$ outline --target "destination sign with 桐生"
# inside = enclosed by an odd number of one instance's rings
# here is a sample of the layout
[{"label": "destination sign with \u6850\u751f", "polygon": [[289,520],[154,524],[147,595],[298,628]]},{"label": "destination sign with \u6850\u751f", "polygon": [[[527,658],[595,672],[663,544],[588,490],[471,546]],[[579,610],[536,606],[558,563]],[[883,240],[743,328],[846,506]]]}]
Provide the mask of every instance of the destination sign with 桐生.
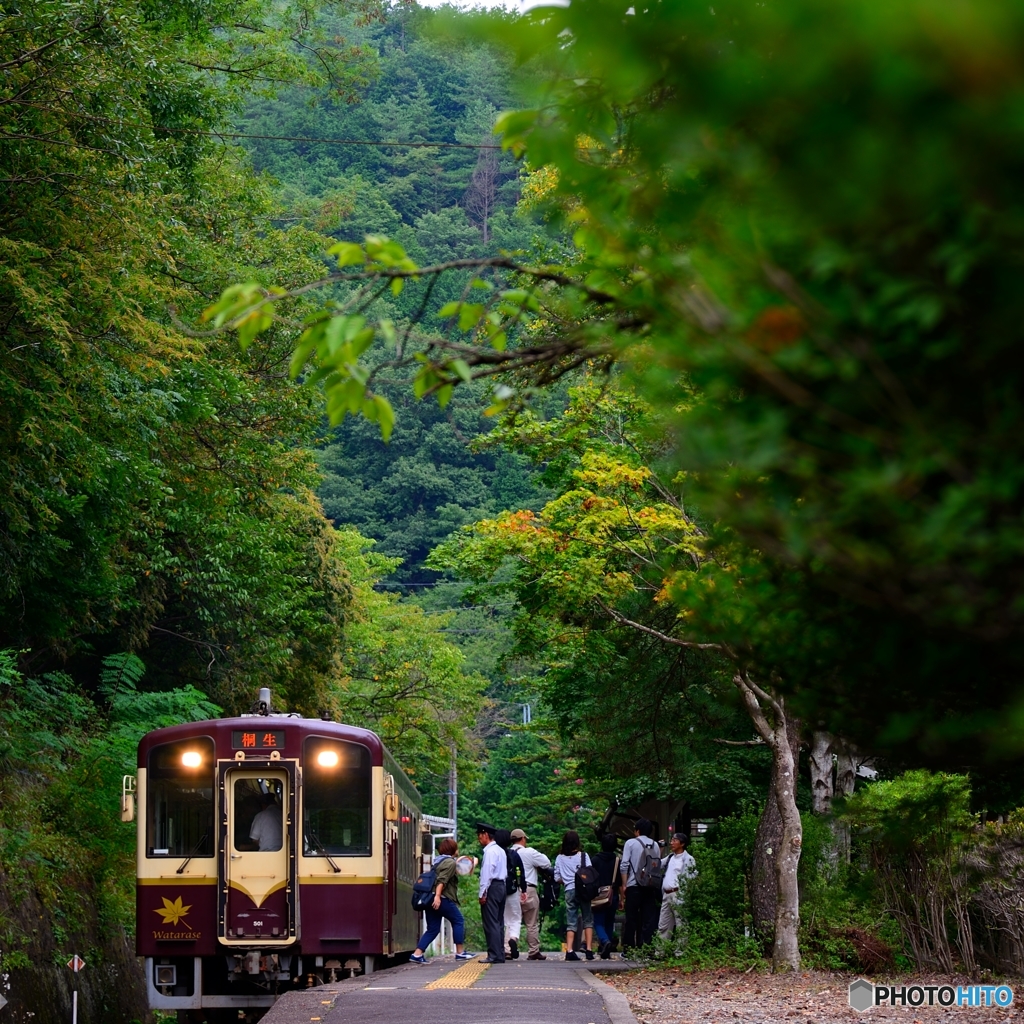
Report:
[{"label": "destination sign with \u6850\u751f", "polygon": [[285,745],[285,734],[283,730],[233,730],[231,736],[232,749],[241,750],[260,750],[283,749]]}]

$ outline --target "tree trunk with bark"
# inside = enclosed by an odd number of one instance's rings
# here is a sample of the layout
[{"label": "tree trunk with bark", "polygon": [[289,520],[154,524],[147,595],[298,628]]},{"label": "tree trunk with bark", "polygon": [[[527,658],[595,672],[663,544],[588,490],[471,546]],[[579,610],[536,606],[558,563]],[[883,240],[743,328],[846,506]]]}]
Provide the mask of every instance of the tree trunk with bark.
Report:
[{"label": "tree trunk with bark", "polygon": [[841,741],[826,731],[818,730],[813,733],[810,756],[810,768],[812,791],[812,811],[816,816],[829,817],[828,823],[831,833],[831,838],[824,852],[825,870],[828,876],[833,878],[837,876],[840,862],[846,862],[848,858],[848,831],[843,823],[832,818],[832,801],[836,794],[834,777],[835,761],[835,751],[840,748]]},{"label": "tree trunk with bark", "polygon": [[[768,816],[772,793],[781,826],[777,846],[762,846],[758,852],[774,860],[776,892],[773,937],[773,971],[799,970],[800,961],[798,941],[799,909],[798,867],[802,848],[802,826],[796,802],[796,774],[799,752],[799,722],[786,716],[783,698],[753,682],[748,674],[742,672],[735,675],[733,681],[740,691],[757,732],[772,751],[772,791],[764,813]],[[759,897],[751,893],[755,909],[759,902],[764,906],[764,893]],[[766,823],[766,830],[775,828],[769,819]]]},{"label": "tree trunk with bark", "polygon": [[[853,794],[855,786],[857,769],[860,761],[856,749],[847,743],[840,741],[837,745],[835,797],[846,798]],[[839,856],[846,864],[850,864],[850,825],[844,821],[837,821],[836,826],[837,850]]]},{"label": "tree trunk with bark", "polygon": [[768,796],[755,833],[751,879],[751,907],[754,932],[761,939],[768,942],[773,941],[777,900],[777,881],[776,860],[783,836],[782,820],[778,807],[775,783],[775,766],[773,761]]},{"label": "tree trunk with bark", "polygon": [[813,734],[809,757],[812,795],[812,813],[821,816],[828,815],[831,811],[831,803],[834,791],[833,776],[833,736],[826,731],[816,730]]}]

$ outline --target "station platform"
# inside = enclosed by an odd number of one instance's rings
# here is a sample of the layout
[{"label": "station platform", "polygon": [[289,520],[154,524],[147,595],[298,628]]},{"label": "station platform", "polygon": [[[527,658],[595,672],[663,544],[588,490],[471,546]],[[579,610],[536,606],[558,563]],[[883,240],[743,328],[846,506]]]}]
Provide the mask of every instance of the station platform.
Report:
[{"label": "station platform", "polygon": [[427,965],[406,964],[364,976],[283,995],[260,1024],[421,1024],[425,1021],[443,1021],[447,1024],[637,1024],[624,996],[600,979],[600,973],[633,969],[638,965],[622,960],[567,962],[557,953],[544,961],[529,961],[524,958],[502,964],[485,965],[480,959],[456,962],[453,956],[434,957]]}]

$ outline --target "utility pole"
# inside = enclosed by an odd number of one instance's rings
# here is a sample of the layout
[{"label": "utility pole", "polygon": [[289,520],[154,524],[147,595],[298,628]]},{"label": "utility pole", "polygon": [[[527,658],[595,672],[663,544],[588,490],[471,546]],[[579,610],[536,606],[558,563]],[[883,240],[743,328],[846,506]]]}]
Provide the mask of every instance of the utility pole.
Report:
[{"label": "utility pole", "polygon": [[448,815],[453,821],[453,830],[457,837],[458,791],[457,760],[457,748],[454,744],[451,748],[448,799]]}]

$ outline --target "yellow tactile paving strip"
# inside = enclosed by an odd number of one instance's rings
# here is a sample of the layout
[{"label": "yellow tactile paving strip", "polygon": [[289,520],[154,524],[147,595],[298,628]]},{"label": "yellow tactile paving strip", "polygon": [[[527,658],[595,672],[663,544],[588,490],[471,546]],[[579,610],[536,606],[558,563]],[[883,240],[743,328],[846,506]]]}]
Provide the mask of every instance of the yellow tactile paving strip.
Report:
[{"label": "yellow tactile paving strip", "polygon": [[470,987],[488,970],[491,965],[477,960],[469,962],[433,981],[424,986],[424,990],[445,989],[465,989]]}]

